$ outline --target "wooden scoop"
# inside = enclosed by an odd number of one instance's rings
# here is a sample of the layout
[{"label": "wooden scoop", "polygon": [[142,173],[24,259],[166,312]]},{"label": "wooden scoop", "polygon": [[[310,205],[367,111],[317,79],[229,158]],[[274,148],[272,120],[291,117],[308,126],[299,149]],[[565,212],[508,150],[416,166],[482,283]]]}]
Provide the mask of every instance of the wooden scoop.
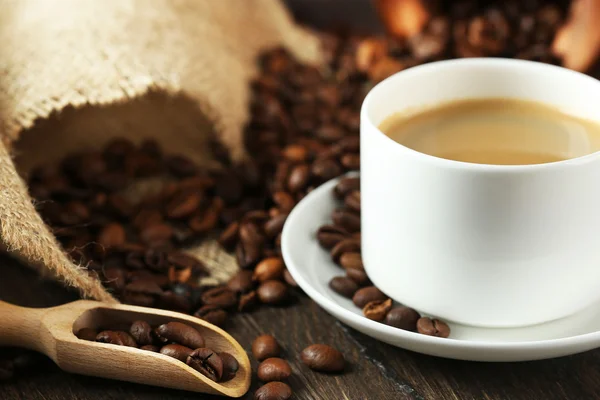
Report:
[{"label": "wooden scoop", "polygon": [[[250,363],[246,353],[239,343],[223,330],[200,319],[180,313],[141,307],[81,300],[55,307],[39,309],[19,307],[0,301],[0,346],[24,347],[46,354],[63,370],[75,373],[157,386],[235,397],[240,397],[246,393],[250,385],[251,373]],[[104,329],[127,329],[128,325],[135,320],[144,320],[153,326],[172,321],[178,321],[194,327],[205,337],[207,347],[219,352],[224,351],[234,356],[239,363],[239,369],[235,377],[230,381],[218,383],[211,380],[179,360],[160,354],[131,347],[81,340],[73,334],[83,328]]]}]

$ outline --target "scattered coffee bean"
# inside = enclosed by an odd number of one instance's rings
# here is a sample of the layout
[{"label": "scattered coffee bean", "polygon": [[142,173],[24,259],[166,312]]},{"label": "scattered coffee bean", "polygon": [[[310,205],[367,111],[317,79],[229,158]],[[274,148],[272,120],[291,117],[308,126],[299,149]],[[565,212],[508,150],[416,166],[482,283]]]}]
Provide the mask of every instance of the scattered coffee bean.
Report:
[{"label": "scattered coffee bean", "polygon": [[389,299],[384,293],[374,286],[369,286],[360,289],[355,293],[352,299],[354,304],[361,309],[365,307],[367,303],[374,301],[381,301]]},{"label": "scattered coffee bean", "polygon": [[269,335],[261,335],[254,340],[252,344],[252,352],[255,359],[262,361],[268,358],[277,357],[281,354],[281,347],[273,336]]},{"label": "scattered coffee bean", "polygon": [[416,331],[417,325],[417,321],[419,320],[420,316],[418,312],[411,308],[403,306],[399,306],[391,309],[387,314],[385,318],[385,324],[401,329],[412,331]]},{"label": "scattered coffee bean", "polygon": [[254,400],[288,400],[292,395],[292,390],[286,383],[280,382],[275,381],[267,383],[255,391]]},{"label": "scattered coffee bean", "polygon": [[185,363],[187,359],[190,354],[191,354],[193,350],[191,348],[177,344],[169,344],[164,346],[160,349],[160,353],[177,359]]},{"label": "scattered coffee bean", "polygon": [[387,314],[392,307],[392,299],[387,299],[385,300],[378,300],[372,301],[368,303],[364,306],[363,311],[364,316],[370,319],[378,322],[382,322],[385,318]]},{"label": "scattered coffee bean", "polygon": [[264,304],[278,305],[283,303],[287,300],[288,296],[288,290],[287,285],[279,281],[274,280],[270,280],[263,283],[258,287],[257,292],[260,302]]},{"label": "scattered coffee bean", "polygon": [[205,305],[214,305],[226,309],[232,308],[236,306],[238,302],[236,294],[225,286],[221,286],[209,290],[203,293],[201,297],[202,301]]},{"label": "scattered coffee bean", "polygon": [[143,346],[147,345],[151,345],[154,343],[154,339],[152,329],[150,325],[145,321],[138,320],[133,322],[130,328],[129,332],[139,345]]},{"label": "scattered coffee bean", "polygon": [[260,363],[257,370],[257,375],[260,380],[264,382],[277,381],[285,380],[291,376],[291,368],[288,363],[284,360],[276,357],[271,357],[273,358],[268,358]]},{"label": "scattered coffee bean", "polygon": [[238,311],[241,312],[246,312],[252,310],[259,302],[258,296],[255,290],[241,295],[240,296],[238,307]]},{"label": "scattered coffee bean", "polygon": [[331,279],[329,283],[329,287],[337,293],[343,296],[351,299],[359,288],[358,284],[350,278],[346,277],[338,276],[340,277],[335,277]]},{"label": "scattered coffee bean", "polygon": [[302,351],[301,356],[302,361],[311,369],[322,372],[342,372],[345,366],[345,361],[342,353],[330,346],[322,344],[314,344],[307,347]]},{"label": "scattered coffee bean", "polygon": [[228,318],[228,313],[216,305],[207,305],[198,309],[193,315],[197,317],[208,322],[217,326],[223,326]]},{"label": "scattered coffee bean", "polygon": [[208,348],[197,348],[188,356],[187,361],[188,365],[215,382],[221,379],[223,372],[223,362],[220,356],[212,350]]},{"label": "scattered coffee bean", "polygon": [[90,341],[95,341],[98,334],[97,330],[90,328],[82,328],[77,332],[76,336],[80,339]]},{"label": "scattered coffee bean", "polygon": [[163,343],[174,342],[193,349],[204,347],[205,341],[202,335],[194,328],[183,323],[172,321],[158,326],[154,331],[159,341]]},{"label": "scattered coffee bean", "polygon": [[133,337],[130,336],[129,333],[122,331],[111,331],[107,330],[99,333],[96,337],[96,341],[103,343],[133,347],[138,347]]},{"label": "scattered coffee bean", "polygon": [[239,369],[239,364],[237,360],[230,354],[226,352],[220,352],[218,354],[222,361],[223,365],[223,371],[221,381],[223,382],[228,381],[234,378],[236,374]]},{"label": "scattered coffee bean", "polygon": [[264,282],[270,280],[277,280],[282,278],[283,272],[285,267],[282,259],[278,257],[270,257],[261,261],[256,267],[254,271],[253,280],[260,282]]},{"label": "scattered coffee bean", "polygon": [[253,272],[248,270],[240,270],[229,280],[227,284],[227,288],[233,292],[238,293],[245,293],[253,289],[255,285],[253,281]]},{"label": "scattered coffee bean", "polygon": [[438,337],[445,338],[449,337],[450,333],[450,327],[445,323],[437,319],[431,319],[427,317],[421,317],[417,322],[416,327],[418,332],[430,336],[434,336]]}]

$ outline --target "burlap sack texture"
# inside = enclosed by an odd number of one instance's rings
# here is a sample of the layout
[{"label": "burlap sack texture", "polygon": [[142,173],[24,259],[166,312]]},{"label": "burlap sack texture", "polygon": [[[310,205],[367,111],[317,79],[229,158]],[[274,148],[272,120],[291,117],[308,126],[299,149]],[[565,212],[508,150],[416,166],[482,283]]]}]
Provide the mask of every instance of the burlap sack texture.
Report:
[{"label": "burlap sack texture", "polygon": [[[207,149],[207,140],[215,134],[236,160],[245,156],[241,131],[248,117],[249,81],[256,72],[256,56],[263,50],[277,46],[285,47],[303,62],[319,63],[319,44],[317,38],[294,24],[284,6],[276,0],[0,0],[0,190],[0,240],[7,250],[80,291],[83,296],[105,301],[115,301],[99,282],[91,278],[78,266],[72,264],[38,214],[17,171],[25,175],[32,165],[55,161],[69,151],[100,146],[116,135],[133,138],[154,137],[170,152],[183,153],[206,165],[216,165]],[[214,269],[218,279],[224,279],[235,266],[233,259],[209,242],[195,252]]]}]

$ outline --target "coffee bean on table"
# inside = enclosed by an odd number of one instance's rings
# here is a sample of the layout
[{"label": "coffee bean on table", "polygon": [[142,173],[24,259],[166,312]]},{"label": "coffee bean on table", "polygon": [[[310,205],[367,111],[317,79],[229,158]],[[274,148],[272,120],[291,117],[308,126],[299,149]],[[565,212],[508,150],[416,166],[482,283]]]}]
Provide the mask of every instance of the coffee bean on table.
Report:
[{"label": "coffee bean on table", "polygon": [[274,381],[267,383],[258,389],[257,389],[254,395],[254,400],[288,400],[292,395],[292,391],[289,385],[282,382]]},{"label": "coffee bean on table", "polygon": [[347,277],[339,276],[331,279],[329,283],[329,287],[337,293],[343,296],[351,299],[354,294],[359,288],[356,282]]},{"label": "coffee bean on table", "polygon": [[181,322],[172,321],[157,327],[154,331],[159,341],[163,343],[174,342],[193,349],[204,347],[205,341],[202,335],[194,328]]},{"label": "coffee bean on table", "polygon": [[160,350],[161,349],[157,346],[153,345],[143,345],[145,346],[141,346],[140,349],[143,350],[154,352],[159,352]]},{"label": "coffee bean on table", "polygon": [[364,306],[363,311],[364,316],[370,319],[378,322],[382,322],[385,318],[387,314],[392,307],[392,302],[391,298],[386,300],[378,300],[372,301],[368,303]]},{"label": "coffee bean on table", "polygon": [[228,313],[216,305],[205,305],[198,309],[193,315],[209,323],[213,324],[217,326],[223,326],[228,318]]},{"label": "coffee bean on table", "polygon": [[231,223],[223,230],[218,239],[219,244],[229,251],[233,250],[235,244],[238,239],[239,226],[239,222],[235,221]]},{"label": "coffee bean on table", "polygon": [[143,346],[146,345],[152,345],[154,342],[153,331],[151,326],[145,321],[137,320],[132,323],[129,332],[139,345]]},{"label": "coffee bean on table", "polygon": [[133,347],[138,347],[133,337],[131,337],[129,333],[122,331],[113,331],[107,330],[99,333],[96,337],[97,342]]},{"label": "coffee bean on table", "polygon": [[225,286],[220,286],[209,290],[203,293],[201,297],[202,302],[206,305],[214,305],[224,309],[232,308],[236,306],[238,302],[236,294]]},{"label": "coffee bean on table", "polygon": [[230,354],[226,352],[219,352],[218,354],[222,361],[223,365],[223,371],[221,381],[223,382],[228,381],[234,378],[236,374],[239,369],[239,364],[235,357]]},{"label": "coffee bean on table", "polygon": [[411,308],[403,306],[399,306],[391,309],[387,314],[384,321],[385,324],[401,329],[412,331],[416,331],[417,326],[417,322],[420,317],[419,313],[415,310]]},{"label": "coffee bean on table", "polygon": [[88,328],[83,328],[78,331],[76,335],[79,339],[84,340],[91,341],[95,341],[98,334],[98,333],[96,329]]},{"label": "coffee bean on table", "polygon": [[215,352],[208,348],[197,348],[189,355],[186,362],[188,365],[215,382],[221,379],[223,372],[223,362],[220,356]]},{"label": "coffee bean on table", "polygon": [[274,280],[270,280],[263,283],[258,287],[257,292],[260,301],[264,304],[278,305],[283,303],[287,300],[288,296],[288,290],[287,285],[279,281]]},{"label": "coffee bean on table", "polygon": [[262,361],[268,358],[274,357],[278,357],[281,352],[281,347],[273,336],[269,335],[263,335],[256,337],[252,344],[252,351],[253,355],[258,361]]},{"label": "coffee bean on table", "polygon": [[288,362],[280,358],[272,357],[273,358],[268,358],[260,363],[257,370],[257,375],[260,380],[264,382],[276,381],[280,381],[289,378],[291,375],[291,368],[288,363]]},{"label": "coffee bean on table", "polygon": [[352,299],[354,304],[361,309],[365,307],[367,303],[374,301],[381,301],[386,300],[389,298],[375,286],[369,286],[360,289],[355,293]]},{"label": "coffee bean on table", "polygon": [[434,336],[438,337],[445,338],[449,337],[450,333],[450,327],[445,323],[437,319],[433,319],[426,317],[421,317],[417,322],[416,327],[418,332],[430,336]]},{"label": "coffee bean on table", "polygon": [[177,344],[169,344],[164,346],[160,349],[160,353],[177,359],[183,362],[186,362],[188,357],[193,351],[191,348]]},{"label": "coffee bean on table", "polygon": [[322,344],[314,344],[305,348],[301,353],[301,360],[311,369],[322,372],[339,372],[343,371],[345,365],[345,361],[342,353],[330,346]]},{"label": "coffee bean on table", "polygon": [[249,291],[253,289],[255,285],[253,281],[253,272],[248,270],[239,270],[227,283],[227,288],[232,291],[238,293],[244,293]]},{"label": "coffee bean on table", "polygon": [[258,296],[255,290],[241,295],[240,296],[238,307],[238,311],[241,312],[245,312],[249,311],[255,307],[258,303]]},{"label": "coffee bean on table", "polygon": [[285,267],[283,260],[279,257],[270,257],[265,259],[258,263],[254,270],[253,280],[260,282],[264,282],[270,280],[277,280],[281,278]]}]

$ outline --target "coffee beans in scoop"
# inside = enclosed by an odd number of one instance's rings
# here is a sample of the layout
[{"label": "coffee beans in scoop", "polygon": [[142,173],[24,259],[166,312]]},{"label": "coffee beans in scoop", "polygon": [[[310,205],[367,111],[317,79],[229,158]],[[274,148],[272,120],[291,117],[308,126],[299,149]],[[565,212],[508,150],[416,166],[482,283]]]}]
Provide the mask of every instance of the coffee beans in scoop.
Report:
[{"label": "coffee beans in scoop", "polygon": [[80,329],[76,335],[79,339],[132,347],[138,347],[142,350],[161,353],[185,363],[210,379],[217,382],[223,382],[234,378],[239,368],[239,363],[231,354],[224,352],[217,353],[206,346],[205,339],[198,330],[191,326],[183,323],[174,321],[159,325],[153,328],[147,321],[137,320],[131,324],[128,332],[120,330],[105,330],[98,333],[95,329],[87,328]]}]

